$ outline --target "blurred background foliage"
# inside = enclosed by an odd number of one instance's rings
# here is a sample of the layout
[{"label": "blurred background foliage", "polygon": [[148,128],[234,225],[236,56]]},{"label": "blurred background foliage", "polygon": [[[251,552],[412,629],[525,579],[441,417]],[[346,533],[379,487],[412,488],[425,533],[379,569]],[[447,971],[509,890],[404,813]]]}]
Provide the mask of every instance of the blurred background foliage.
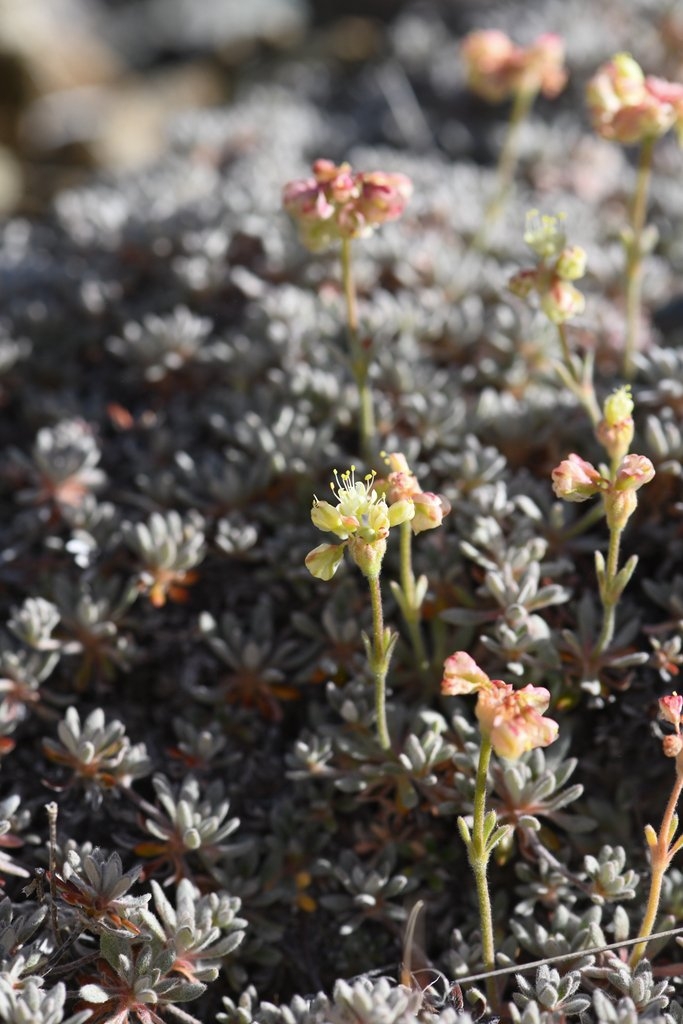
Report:
[{"label": "blurred background foliage", "polygon": [[[427,22],[441,17],[456,38],[495,5],[483,0],[435,0],[420,5],[401,0],[19,0],[0,0],[0,211],[40,212],[57,190],[83,180],[93,169],[126,170],[152,162],[165,148],[165,126],[173,115],[189,109],[227,105],[243,83],[270,78],[286,66],[313,62],[341,75],[335,88],[381,61],[389,48],[388,35],[397,19],[410,8]],[[389,103],[409,107],[415,100],[405,78],[384,75],[379,84]],[[415,143],[422,137],[418,120]]]}]

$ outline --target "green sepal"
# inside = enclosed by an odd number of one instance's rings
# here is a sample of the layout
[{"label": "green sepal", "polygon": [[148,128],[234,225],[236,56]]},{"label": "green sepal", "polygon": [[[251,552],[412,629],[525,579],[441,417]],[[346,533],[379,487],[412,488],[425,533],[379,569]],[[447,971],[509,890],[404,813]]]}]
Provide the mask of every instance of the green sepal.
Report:
[{"label": "green sepal", "polygon": [[613,603],[617,601],[630,581],[637,566],[638,562],[638,555],[632,555],[620,571],[615,576],[610,587],[610,597]]},{"label": "green sepal", "polygon": [[595,554],[595,569],[601,601],[604,605],[606,596],[606,567],[604,557],[600,551],[596,549]]},{"label": "green sepal", "polygon": [[497,827],[488,840],[485,846],[485,854],[487,859],[498,845],[509,837],[513,831],[513,826],[509,825],[503,825]]},{"label": "green sepal", "polygon": [[471,849],[472,841],[470,830],[464,817],[460,816],[457,819],[457,826],[464,843],[468,851]]},{"label": "green sepal", "polygon": [[484,817],[483,828],[483,835],[484,843],[486,843],[493,832],[497,824],[497,813],[493,810],[489,810]]}]

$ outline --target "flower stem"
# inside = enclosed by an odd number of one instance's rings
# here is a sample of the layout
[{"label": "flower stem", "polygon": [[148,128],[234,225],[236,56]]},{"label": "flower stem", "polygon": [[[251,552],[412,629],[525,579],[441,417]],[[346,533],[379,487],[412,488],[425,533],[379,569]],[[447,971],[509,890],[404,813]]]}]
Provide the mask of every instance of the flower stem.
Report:
[{"label": "flower stem", "polygon": [[494,224],[502,210],[513,179],[518,160],[518,141],[520,129],[534,101],[536,95],[535,91],[521,90],[515,95],[505,140],[500,155],[497,168],[496,183],[493,194],[486,207],[482,225],[473,242],[475,248],[482,249],[486,248],[486,239],[489,228]]},{"label": "flower stem", "polygon": [[400,563],[401,587],[405,601],[404,615],[410,636],[414,655],[419,669],[423,671],[428,667],[428,661],[420,624],[421,615],[419,607],[416,602],[416,582],[412,567],[412,532],[410,521],[404,521],[400,527]]},{"label": "flower stem", "polygon": [[652,870],[649,895],[643,920],[638,937],[644,940],[634,947],[629,962],[631,969],[635,968],[645,954],[648,939],[653,930],[660,901],[662,882],[672,855],[671,847],[673,822],[677,804],[683,789],[683,776],[677,772],[675,783],[665,810],[656,843],[651,849]]},{"label": "flower stem", "polygon": [[375,423],[372,393],[369,378],[369,355],[363,348],[360,342],[356,288],[352,270],[351,239],[341,239],[341,260],[342,282],[347,312],[347,331],[351,370],[358,389],[359,403],[361,451],[369,465],[375,456]]},{"label": "flower stem", "polygon": [[647,199],[652,169],[652,159],[656,137],[643,139],[640,152],[635,190],[631,206],[630,217],[631,234],[626,246],[626,336],[623,366],[624,377],[632,379],[635,371],[634,362],[634,355],[638,348],[638,334],[641,306],[643,248],[642,243],[647,207]]},{"label": "flower stem", "polygon": [[386,713],[386,678],[389,666],[390,651],[387,652],[379,574],[367,577],[370,589],[373,623],[373,648],[372,667],[375,689],[375,702],[378,740],[383,750],[390,750],[391,746]]},{"label": "flower stem", "polygon": [[[475,786],[472,839],[468,849],[468,856],[474,876],[478,902],[482,945],[482,955],[485,971],[491,971],[495,965],[495,953],[492,911],[487,876],[487,867],[490,854],[487,854],[484,833],[484,822],[486,811],[486,794],[488,769],[492,748],[490,737],[482,735]],[[487,996],[492,1010],[496,1008],[497,1001],[497,992],[494,978],[488,978],[486,983],[487,987]]]},{"label": "flower stem", "polygon": [[563,361],[568,375],[566,382],[571,385],[571,389],[583,406],[595,429],[601,418],[601,412],[596,397],[592,379],[592,373],[588,375],[586,366],[584,366],[584,380],[579,374],[573,360],[568,340],[566,326],[563,322],[557,325]]},{"label": "flower stem", "polygon": [[572,525],[562,532],[561,537],[562,541],[565,542],[584,533],[604,516],[604,509],[601,503],[596,503],[584,514],[575,521]]}]

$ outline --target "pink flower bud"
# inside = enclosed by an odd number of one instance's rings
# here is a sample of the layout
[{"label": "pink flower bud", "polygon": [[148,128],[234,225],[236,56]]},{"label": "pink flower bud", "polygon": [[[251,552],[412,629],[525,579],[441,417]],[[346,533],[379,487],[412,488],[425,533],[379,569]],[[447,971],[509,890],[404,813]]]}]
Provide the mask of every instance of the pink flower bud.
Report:
[{"label": "pink flower bud", "polygon": [[411,527],[414,534],[435,528],[441,525],[444,517],[450,512],[451,505],[444,496],[430,492],[420,492],[412,496],[415,514],[411,522]]},{"label": "pink flower bud", "polygon": [[620,466],[617,471],[615,485],[618,490],[635,490],[652,480],[655,474],[654,466],[649,458],[635,454],[629,454],[624,457]]},{"label": "pink flower bud", "polygon": [[625,386],[615,390],[611,395],[606,398],[603,408],[603,418],[599,423],[596,429],[596,435],[612,460],[617,461],[623,459],[630,447],[634,434],[634,422],[632,416],[634,406],[630,386]]},{"label": "pink flower bud", "polygon": [[659,699],[658,703],[659,707],[659,717],[667,721],[675,727],[678,732],[680,728],[681,716],[683,709],[683,697],[675,692],[673,694],[665,696]]},{"label": "pink flower bud", "polygon": [[315,178],[318,183],[324,185],[331,183],[342,173],[350,172],[350,166],[347,162],[340,165],[335,164],[330,160],[321,158],[314,161],[312,167]]},{"label": "pink flower bud", "polygon": [[297,223],[301,240],[311,250],[318,251],[336,240],[366,237],[379,225],[400,216],[412,192],[412,184],[405,175],[381,172],[354,173],[348,163],[337,165],[330,160],[320,159],[313,164],[313,177],[287,183],[283,190],[283,205]]},{"label": "pink flower bud", "polygon": [[334,208],[327,200],[324,193],[320,190],[313,178],[291,182],[285,185],[283,191],[283,205],[286,211],[296,219],[327,220],[334,214]]},{"label": "pink flower bud", "polygon": [[679,110],[683,110],[683,84],[671,82],[654,76],[647,76],[645,80],[645,85],[649,93],[661,102],[670,104]]},{"label": "pink flower bud", "polygon": [[530,685],[516,691],[513,686],[500,680],[491,680],[466,652],[460,651],[450,656],[444,664],[444,677],[442,681],[442,693],[448,695],[464,695],[477,692],[478,696],[475,712],[483,735],[489,737],[494,750],[500,756],[510,759],[516,759],[526,751],[553,743],[560,728],[556,722],[542,717],[549,704],[550,694],[545,688]]},{"label": "pink flower bud", "polygon": [[[401,500],[410,499],[419,492],[420,486],[415,476],[410,472],[395,472],[390,474],[386,481],[382,482],[385,492],[387,500],[391,503]],[[379,480],[375,486],[380,486]]]},{"label": "pink flower bud", "polygon": [[628,451],[634,437],[634,423],[632,417],[628,417],[610,426],[605,419],[601,420],[596,429],[596,436],[605,449],[610,458],[615,460],[623,458]]},{"label": "pink flower bud", "polygon": [[390,452],[392,453],[380,452],[385,463],[390,469],[391,473],[402,473],[411,474],[410,467],[405,456],[402,452]]},{"label": "pink flower bud", "polygon": [[468,83],[473,92],[491,102],[497,102],[506,98],[511,93],[509,71],[510,61],[517,49],[511,40],[503,32],[496,30],[483,30],[470,33],[463,41],[460,52],[464,62]]},{"label": "pink flower bud", "polygon": [[636,144],[647,138],[657,138],[663,135],[674,125],[676,118],[675,110],[668,104],[660,102],[654,97],[646,94],[639,103],[625,106],[613,114],[608,132],[602,131],[603,136],[626,145]]},{"label": "pink flower bud", "polygon": [[556,496],[568,501],[579,502],[585,501],[596,494],[606,486],[606,482],[592,464],[584,460],[573,452],[552,471],[552,486]]},{"label": "pink flower bud", "polygon": [[386,479],[379,479],[375,481],[375,489],[385,496],[390,504],[401,500],[408,499],[420,491],[420,486],[405,457],[401,452],[388,453],[381,453],[386,464],[390,467],[391,471]]},{"label": "pink flower bud", "polygon": [[505,700],[514,699],[515,690],[513,686],[501,680],[495,679],[489,681],[487,685],[479,689],[475,713],[479,722],[482,734],[490,736],[497,718],[499,719],[505,707]]},{"label": "pink flower bud", "polygon": [[534,93],[539,92],[551,99],[560,93],[567,81],[567,73],[564,66],[565,51],[563,39],[555,33],[545,33],[538,37],[534,43],[524,51],[521,62],[522,70],[520,87]]},{"label": "pink flower bud", "polygon": [[674,758],[678,756],[683,748],[683,738],[678,734],[673,734],[671,735],[667,735],[662,738],[662,748],[663,752],[666,757]]},{"label": "pink flower bud", "polygon": [[464,40],[461,49],[469,86],[475,93],[492,102],[497,102],[516,94],[541,92],[548,97],[556,96],[564,86],[567,76],[564,67],[564,44],[560,37],[551,33],[542,35],[528,48],[517,47],[503,32],[495,30],[484,30],[471,33]]},{"label": "pink flower bud", "polygon": [[555,324],[560,324],[583,312],[585,305],[585,299],[582,293],[569,282],[556,277],[548,289],[541,292],[540,303],[541,308],[551,322]]},{"label": "pink flower bud", "polygon": [[352,199],[356,199],[358,194],[358,189],[350,175],[346,175],[336,178],[330,185],[327,190],[331,204],[340,205],[349,203]]},{"label": "pink flower bud", "polygon": [[474,693],[485,687],[490,687],[491,681],[470,655],[463,651],[458,651],[447,658],[444,664],[444,675],[441,685],[441,692],[445,695],[464,695]]},{"label": "pink flower bud", "polygon": [[664,134],[683,117],[683,86],[650,76],[646,78],[637,62],[628,54],[620,53],[599,69],[587,85],[587,98],[595,131],[604,137],[627,145],[640,142],[647,138],[656,138]]},{"label": "pink flower bud", "polygon": [[513,760],[519,758],[524,752],[551,744],[556,738],[560,727],[552,720],[543,718],[543,713],[549,705],[550,695],[547,689],[529,685],[520,690],[515,691],[512,686],[499,680],[491,680],[491,688],[479,692],[476,713],[483,734],[489,736],[494,750],[500,756]]},{"label": "pink flower bud", "polygon": [[360,193],[358,207],[369,224],[376,225],[396,219],[401,216],[413,192],[412,183],[408,177],[399,173],[371,172],[359,175]]}]

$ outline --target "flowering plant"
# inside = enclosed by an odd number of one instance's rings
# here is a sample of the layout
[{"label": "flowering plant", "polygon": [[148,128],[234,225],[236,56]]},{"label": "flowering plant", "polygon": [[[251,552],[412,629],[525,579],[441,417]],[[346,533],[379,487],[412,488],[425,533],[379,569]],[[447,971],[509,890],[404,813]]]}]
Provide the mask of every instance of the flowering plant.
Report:
[{"label": "flowering plant", "polygon": [[[445,660],[441,690],[444,695],[478,695],[476,714],[482,735],[475,785],[474,808],[471,829],[464,817],[458,817],[458,828],[466,847],[477,890],[484,962],[487,972],[493,969],[495,958],[492,912],[487,876],[488,863],[494,849],[509,836],[510,826],[498,824],[495,810],[485,811],[488,770],[492,750],[504,758],[516,760],[526,752],[553,743],[559,731],[558,722],[542,717],[549,704],[550,694],[545,688],[528,685],[518,691],[501,680],[492,680],[466,651],[457,651]],[[498,1003],[494,977],[489,977],[486,982],[489,1001],[494,1006]]]},{"label": "flowering plant", "polygon": [[412,183],[406,175],[381,171],[369,172],[354,172],[348,162],[337,165],[326,159],[318,159],[313,163],[313,177],[291,181],[283,187],[283,206],[296,222],[302,243],[313,252],[323,250],[336,241],[341,242],[341,278],[346,307],[347,329],[351,370],[358,389],[360,438],[363,455],[370,461],[375,455],[375,420],[373,399],[369,376],[373,347],[360,339],[356,287],[352,271],[351,240],[367,237],[380,225],[400,217],[412,193]]},{"label": "flowering plant", "polygon": [[384,625],[380,580],[380,574],[390,528],[408,522],[416,514],[412,501],[402,498],[390,506],[374,487],[375,473],[368,473],[362,481],[355,478],[355,466],[340,475],[335,470],[335,481],[330,484],[338,505],[315,498],[311,512],[312,521],[321,530],[334,533],[343,543],[336,545],[323,543],[308,554],[304,562],[312,575],[327,581],[334,575],[346,549],[369,583],[373,617],[373,635],[362,634],[369,665],[374,679],[378,738],[383,749],[390,749],[390,742],[386,714],[386,679],[392,654],[398,635]]},{"label": "flowering plant", "polygon": [[602,418],[597,422],[595,433],[610,457],[610,466],[597,468],[573,452],[552,471],[552,487],[558,497],[570,502],[583,502],[600,493],[609,533],[609,548],[606,562],[600,550],[595,552],[595,562],[600,595],[604,611],[602,627],[594,648],[594,655],[599,655],[611,643],[614,631],[616,606],[637,565],[637,556],[631,556],[622,568],[618,567],[621,536],[637,505],[637,491],[654,478],[655,470],[650,458],[628,452],[634,433],[632,414],[634,406],[629,386],[623,386],[604,401]]},{"label": "flowering plant", "polygon": [[646,76],[638,63],[627,53],[621,52],[603,65],[588,82],[586,96],[594,129],[604,138],[627,145],[640,144],[636,184],[631,204],[629,226],[621,233],[625,251],[626,335],[624,350],[624,375],[629,378],[634,375],[634,355],[638,347],[638,330],[641,300],[642,264],[644,256],[651,252],[658,240],[655,227],[646,228],[647,200],[655,143],[673,127],[677,130],[679,141],[683,146],[683,84],[670,82],[657,77]]}]

